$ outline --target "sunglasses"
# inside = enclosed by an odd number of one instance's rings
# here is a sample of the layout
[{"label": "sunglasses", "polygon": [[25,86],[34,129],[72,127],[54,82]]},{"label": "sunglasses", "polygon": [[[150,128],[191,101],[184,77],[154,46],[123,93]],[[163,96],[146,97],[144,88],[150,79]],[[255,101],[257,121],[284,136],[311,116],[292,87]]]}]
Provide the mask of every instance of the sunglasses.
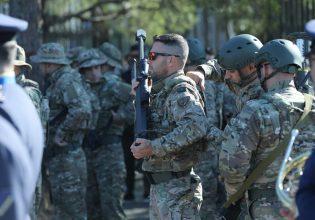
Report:
[{"label": "sunglasses", "polygon": [[162,56],[170,56],[181,57],[178,55],[171,54],[165,53],[151,52],[149,52],[149,60],[152,61],[156,59],[158,55],[159,57],[159,55]]}]

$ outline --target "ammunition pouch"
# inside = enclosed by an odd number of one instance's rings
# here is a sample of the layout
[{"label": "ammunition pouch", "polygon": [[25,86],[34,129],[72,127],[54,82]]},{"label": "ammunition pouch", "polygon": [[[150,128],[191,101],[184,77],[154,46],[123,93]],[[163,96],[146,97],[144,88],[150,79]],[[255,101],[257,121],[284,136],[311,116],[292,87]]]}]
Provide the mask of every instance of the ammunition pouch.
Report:
[{"label": "ammunition pouch", "polygon": [[191,169],[188,169],[184,171],[175,172],[169,171],[153,172],[149,172],[145,171],[144,173],[148,180],[150,184],[156,185],[161,183],[171,181],[169,180],[180,178],[189,175],[191,171]]},{"label": "ammunition pouch", "polygon": [[270,188],[266,189],[263,189],[253,188],[248,191],[248,196],[250,201],[254,201],[263,198],[267,198],[271,199],[273,198],[277,198],[275,189]]}]

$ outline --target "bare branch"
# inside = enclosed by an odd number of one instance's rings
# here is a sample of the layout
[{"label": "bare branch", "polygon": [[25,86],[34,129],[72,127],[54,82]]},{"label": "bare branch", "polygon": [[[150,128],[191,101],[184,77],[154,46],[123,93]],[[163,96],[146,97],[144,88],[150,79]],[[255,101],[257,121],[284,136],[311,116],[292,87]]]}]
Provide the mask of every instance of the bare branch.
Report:
[{"label": "bare branch", "polygon": [[47,19],[45,21],[45,26],[48,27],[54,25],[58,23],[62,23],[72,18],[79,18],[83,20],[89,20],[85,18],[84,19],[83,15],[88,12],[92,11],[96,8],[106,4],[120,4],[127,1],[128,0],[101,0],[87,8],[75,13],[66,15],[64,16],[50,16],[46,15]]}]

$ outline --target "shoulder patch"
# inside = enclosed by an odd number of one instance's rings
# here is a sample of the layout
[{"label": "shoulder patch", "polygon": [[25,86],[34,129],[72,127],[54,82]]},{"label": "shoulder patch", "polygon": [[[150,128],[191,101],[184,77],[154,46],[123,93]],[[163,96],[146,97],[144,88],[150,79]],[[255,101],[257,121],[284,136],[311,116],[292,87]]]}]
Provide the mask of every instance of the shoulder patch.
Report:
[{"label": "shoulder patch", "polygon": [[184,96],[186,97],[182,97],[177,100],[178,105],[181,107],[185,107],[188,103],[190,99],[190,97],[188,96]]}]

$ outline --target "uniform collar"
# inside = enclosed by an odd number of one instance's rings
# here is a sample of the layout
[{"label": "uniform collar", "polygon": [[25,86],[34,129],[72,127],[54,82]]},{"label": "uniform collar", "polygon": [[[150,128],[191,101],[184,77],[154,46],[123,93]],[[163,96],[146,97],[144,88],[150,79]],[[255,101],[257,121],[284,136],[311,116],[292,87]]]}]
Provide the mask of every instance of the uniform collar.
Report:
[{"label": "uniform collar", "polygon": [[0,77],[0,85],[9,84],[14,84],[16,83],[15,74],[13,71],[11,72],[3,73]]},{"label": "uniform collar", "polygon": [[272,87],[268,89],[268,93],[271,93],[269,92],[273,93],[277,92],[285,88],[291,87],[295,87],[294,82],[293,80],[281,80],[283,81],[276,82]]},{"label": "uniform collar", "polygon": [[155,82],[153,82],[153,84],[151,92],[152,94],[156,94],[161,91],[161,90],[169,80],[170,80],[181,75],[184,75],[184,72],[182,71],[178,71],[170,75],[165,78],[159,80]]}]

